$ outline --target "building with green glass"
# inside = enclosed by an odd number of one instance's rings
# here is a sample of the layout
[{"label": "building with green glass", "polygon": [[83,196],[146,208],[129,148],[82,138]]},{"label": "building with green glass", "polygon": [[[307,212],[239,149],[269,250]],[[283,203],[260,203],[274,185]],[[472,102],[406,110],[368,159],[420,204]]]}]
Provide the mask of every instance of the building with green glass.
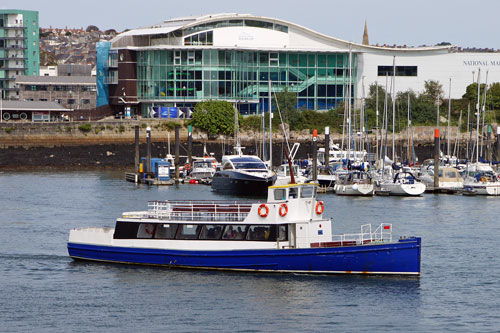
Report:
[{"label": "building with green glass", "polygon": [[37,11],[0,9],[0,89],[4,99],[19,99],[19,89],[15,83],[16,77],[20,75],[39,75],[39,20]]},{"label": "building with green glass", "polygon": [[173,19],[158,24],[121,33],[109,42],[98,45],[98,106],[108,104],[118,113],[132,109],[132,113],[148,117],[156,113],[159,107],[192,107],[198,102],[205,100],[223,100],[231,102],[244,114],[253,114],[268,110],[269,95],[275,92],[288,91],[297,94],[297,109],[328,110],[349,99],[357,109],[369,85],[376,84],[383,85],[388,82],[387,90],[391,92],[423,91],[426,80],[436,80],[446,88],[453,77],[453,84],[449,91],[452,98],[461,98],[474,73],[489,71],[489,82],[500,82],[500,52],[473,52],[450,45],[419,47],[369,45],[366,27],[362,44],[346,41],[319,33],[302,26],[278,19],[244,14],[217,14]]},{"label": "building with green glass", "polygon": [[268,109],[269,91],[279,92],[285,89],[297,95],[297,108],[320,110],[329,110],[344,100],[349,82],[355,87],[356,81],[356,54],[351,53],[352,76],[349,71],[350,52],[344,48],[336,50],[318,47],[309,47],[299,40],[293,42],[296,35],[316,34],[306,29],[279,20],[238,14],[221,14],[208,16],[183,18],[167,21],[160,25],[128,31],[121,34],[111,41],[107,62],[106,75],[97,75],[109,93],[108,103],[117,108],[129,106],[138,114],[148,116],[155,107],[190,107],[203,100],[224,100],[235,104],[242,114],[252,114]]}]

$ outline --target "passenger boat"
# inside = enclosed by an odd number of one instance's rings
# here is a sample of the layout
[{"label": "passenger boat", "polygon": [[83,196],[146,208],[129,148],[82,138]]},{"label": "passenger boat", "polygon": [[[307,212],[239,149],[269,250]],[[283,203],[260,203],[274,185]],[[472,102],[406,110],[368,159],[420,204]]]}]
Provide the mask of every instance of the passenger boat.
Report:
[{"label": "passenger boat", "polygon": [[421,251],[421,238],[413,237],[392,240],[392,224],[382,223],[373,232],[370,225],[363,225],[359,234],[333,235],[331,219],[324,217],[324,203],[316,198],[317,184],[306,183],[269,187],[267,202],[191,201],[150,201],[148,211],[126,212],[116,222],[115,227],[91,227],[70,230],[68,245],[69,256],[76,260],[85,260],[132,264],[156,265],[178,268],[271,272],[332,274],[336,273],[373,274],[420,275]]}]

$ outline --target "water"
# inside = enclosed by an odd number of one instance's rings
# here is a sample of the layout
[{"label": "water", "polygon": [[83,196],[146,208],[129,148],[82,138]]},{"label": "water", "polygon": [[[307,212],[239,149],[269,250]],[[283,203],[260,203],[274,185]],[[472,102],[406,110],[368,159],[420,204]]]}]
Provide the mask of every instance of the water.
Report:
[{"label": "water", "polygon": [[323,194],[326,215],[334,218],[334,233],[357,232],[362,223],[392,222],[395,235],[417,235],[423,238],[421,278],[252,274],[195,271],[105,264],[73,262],[67,255],[66,244],[70,228],[88,226],[113,226],[115,218],[124,211],[145,209],[147,200],[174,198],[197,199],[222,198],[203,185],[184,185],[177,187],[147,187],[125,182],[122,173],[77,172],[59,173],[6,173],[0,175],[0,331],[5,332],[33,331],[52,332],[82,332],[109,331],[113,332],[206,331],[375,331],[500,331],[500,305],[498,288],[500,279],[500,224],[498,220],[500,198],[427,195],[419,198],[376,197],[355,199]]}]

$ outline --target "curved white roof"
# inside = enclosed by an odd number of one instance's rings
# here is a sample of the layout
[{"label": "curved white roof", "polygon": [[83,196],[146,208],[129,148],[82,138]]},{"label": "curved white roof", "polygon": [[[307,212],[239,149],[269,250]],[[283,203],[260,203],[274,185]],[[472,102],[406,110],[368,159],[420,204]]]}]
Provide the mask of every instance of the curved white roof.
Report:
[{"label": "curved white roof", "polygon": [[257,16],[249,14],[227,13],[221,13],[217,14],[177,18],[168,20],[161,23],[146,27],[130,30],[118,35],[110,41],[113,45],[117,44],[121,46],[126,46],[121,43],[116,43],[125,37],[131,37],[150,36],[162,34],[167,34],[176,30],[183,29],[203,24],[226,20],[244,19],[248,19],[278,24],[286,26],[303,34],[313,39],[320,40],[324,44],[334,44],[331,46],[341,47],[347,50],[350,48],[355,52],[375,52],[379,51],[386,52],[410,52],[435,51],[447,52],[455,46],[450,45],[446,46],[414,47],[394,47],[365,45],[340,39],[323,34],[297,24],[285,21],[280,19]]}]

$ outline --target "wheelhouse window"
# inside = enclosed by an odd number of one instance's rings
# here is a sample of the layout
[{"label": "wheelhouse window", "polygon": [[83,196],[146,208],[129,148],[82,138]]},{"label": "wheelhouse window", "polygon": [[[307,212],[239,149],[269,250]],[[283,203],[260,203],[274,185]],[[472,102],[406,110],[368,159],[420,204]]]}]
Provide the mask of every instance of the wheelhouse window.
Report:
[{"label": "wheelhouse window", "polygon": [[274,199],[277,200],[286,200],[286,190],[284,189],[275,189],[274,192]]},{"label": "wheelhouse window", "polygon": [[301,198],[310,198],[314,197],[315,192],[316,188],[315,186],[305,186],[301,187]]},{"label": "wheelhouse window", "polygon": [[267,169],[264,163],[258,159],[256,158],[242,157],[240,158],[234,158],[232,161],[234,165],[235,169],[250,169],[267,170]]}]

